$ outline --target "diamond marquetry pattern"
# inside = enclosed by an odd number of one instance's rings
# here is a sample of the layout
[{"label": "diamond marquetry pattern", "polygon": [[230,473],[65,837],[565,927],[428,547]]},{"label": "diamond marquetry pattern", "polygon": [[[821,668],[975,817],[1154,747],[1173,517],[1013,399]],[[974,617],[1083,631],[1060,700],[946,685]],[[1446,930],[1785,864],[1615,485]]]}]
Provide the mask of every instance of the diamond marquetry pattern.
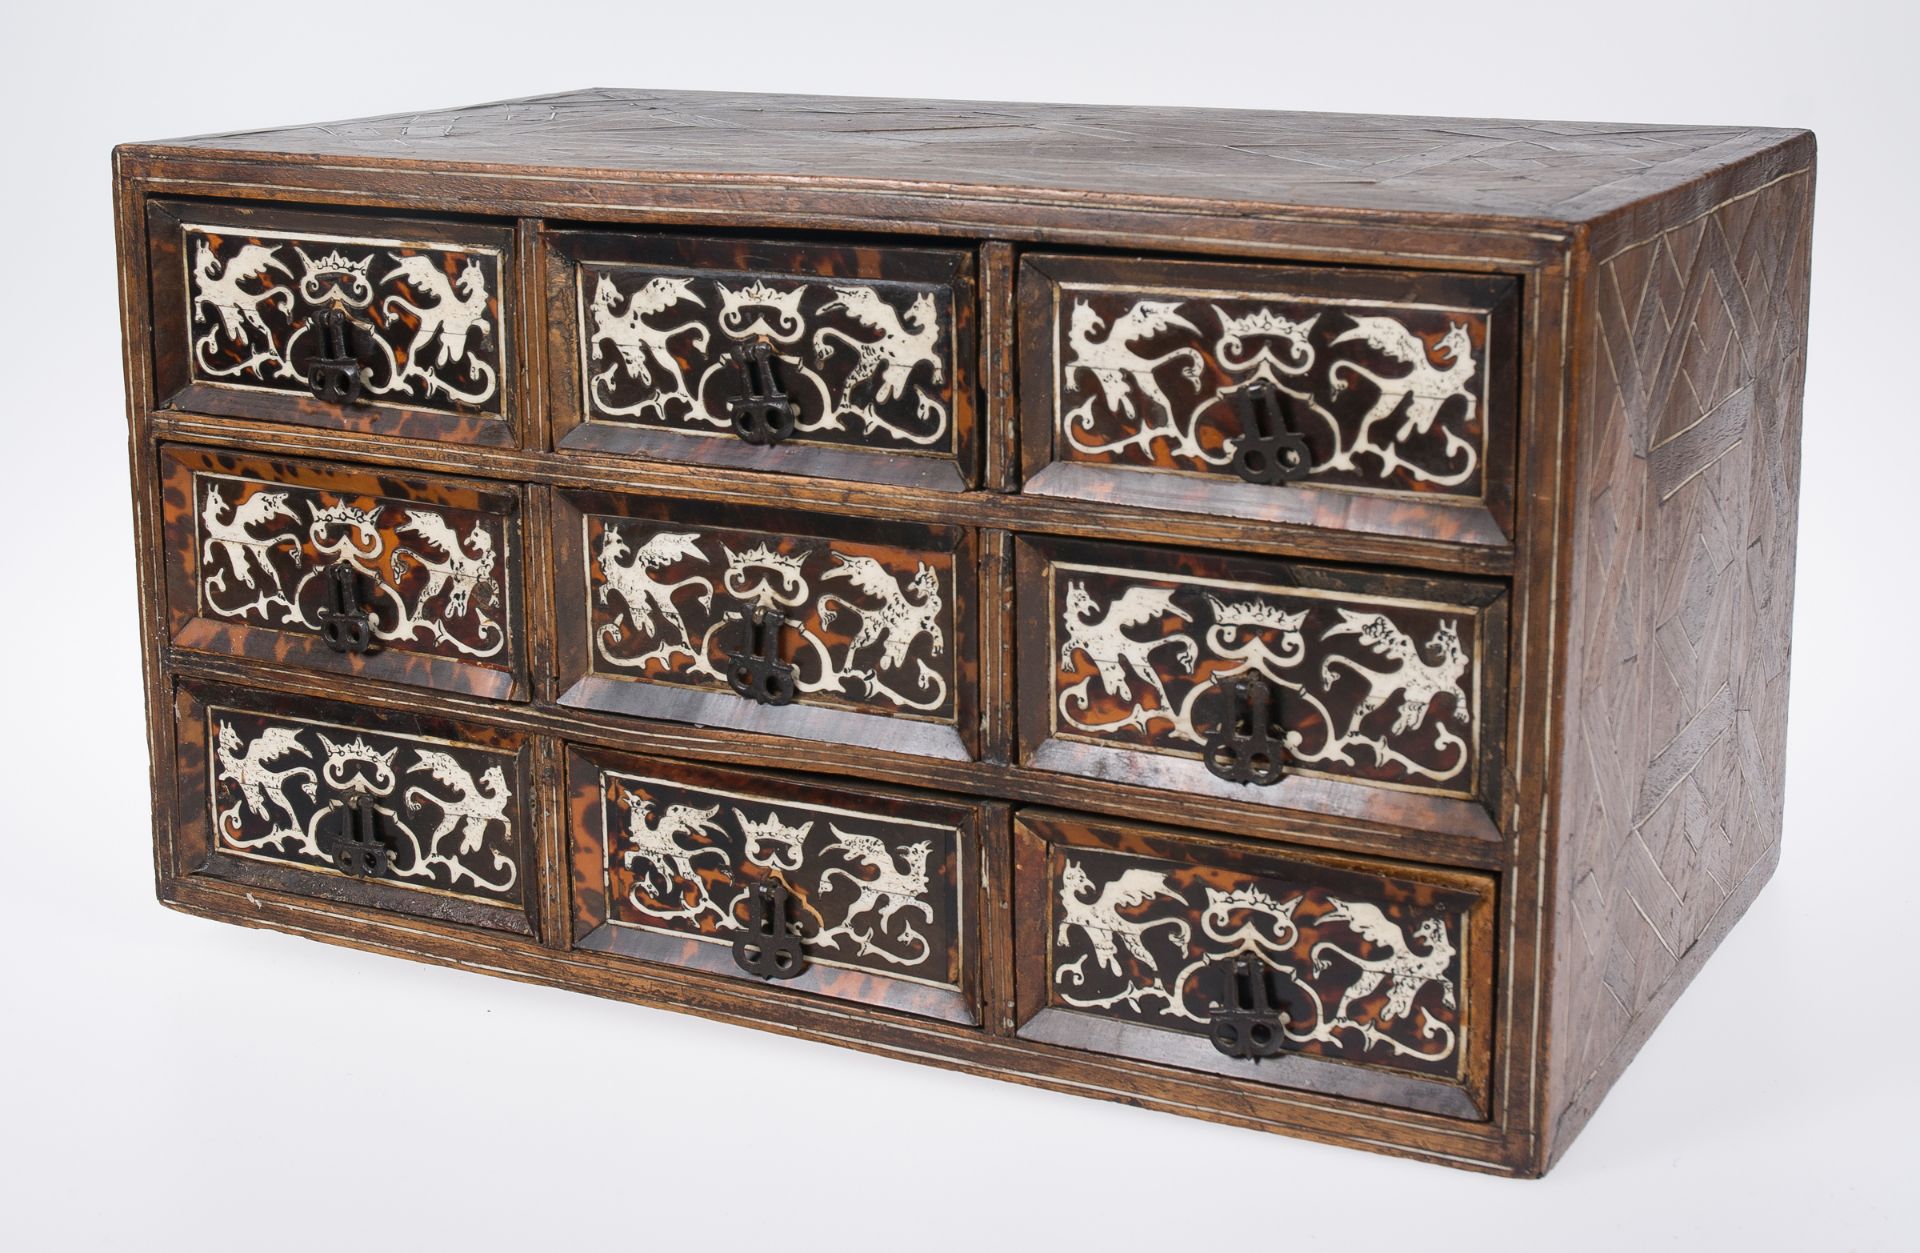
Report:
[{"label": "diamond marquetry pattern", "polygon": [[1576,531],[1569,674],[1573,688],[1563,791],[1561,867],[1572,869],[1556,955],[1565,979],[1554,1008],[1556,1049],[1564,1052],[1555,1109],[1597,1102],[1635,1022],[1750,874],[1766,874],[1780,834],[1797,468],[1797,413],[1805,357],[1797,321],[1804,306],[1812,173],[1803,170],[1607,258],[1597,266],[1579,475],[1583,511]]}]

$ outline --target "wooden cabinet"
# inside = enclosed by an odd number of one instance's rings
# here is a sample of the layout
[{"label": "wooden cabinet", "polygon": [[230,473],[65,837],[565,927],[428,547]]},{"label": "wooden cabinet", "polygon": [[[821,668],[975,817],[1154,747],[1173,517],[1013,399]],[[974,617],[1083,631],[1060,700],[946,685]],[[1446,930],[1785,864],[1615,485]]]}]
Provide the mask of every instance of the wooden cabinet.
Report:
[{"label": "wooden cabinet", "polygon": [[1547,1170],[1777,862],[1814,153],[1805,132],[591,91],[451,111],[121,148],[115,184],[159,896],[173,908],[1226,1123],[1508,1175]]}]

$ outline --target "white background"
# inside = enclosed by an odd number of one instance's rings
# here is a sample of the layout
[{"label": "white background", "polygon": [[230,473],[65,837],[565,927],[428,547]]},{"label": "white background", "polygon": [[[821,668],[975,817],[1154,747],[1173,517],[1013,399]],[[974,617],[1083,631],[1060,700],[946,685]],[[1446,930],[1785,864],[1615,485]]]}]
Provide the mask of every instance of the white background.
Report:
[{"label": "white background", "polygon": [[[0,928],[0,1243],[19,1250],[647,1247],[675,1240],[781,1249],[1268,1247],[1546,1249],[1911,1248],[1916,1121],[1916,778],[1915,499],[1920,499],[1915,302],[1915,25],[1911,3],[1336,3],[808,4],[421,5],[140,3],[106,10],[42,0],[8,7],[0,273]],[[1813,127],[1821,145],[1785,852],[1777,875],[1546,1182],[1515,1182],[1274,1138],[862,1056],[679,1016],[185,918],[152,901],[109,192],[111,143],[444,106],[594,84]]]}]

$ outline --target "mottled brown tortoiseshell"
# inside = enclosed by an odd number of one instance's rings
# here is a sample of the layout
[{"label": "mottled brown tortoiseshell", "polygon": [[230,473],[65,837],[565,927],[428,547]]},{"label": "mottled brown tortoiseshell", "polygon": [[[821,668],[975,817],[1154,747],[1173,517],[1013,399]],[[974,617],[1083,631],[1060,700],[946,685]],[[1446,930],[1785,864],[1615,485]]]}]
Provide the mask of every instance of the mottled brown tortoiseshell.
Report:
[{"label": "mottled brown tortoiseshell", "polygon": [[[786,510],[709,510],[696,505],[598,493],[563,493],[556,513],[557,611],[565,701],[678,720],[729,720],[814,737],[957,755],[976,733],[976,572],[972,535],[952,529],[876,523]],[[775,656],[792,670],[798,693],[788,706],[759,705],[735,691],[728,676],[753,647],[751,619],[758,608],[773,614]]]},{"label": "mottled brown tortoiseshell", "polygon": [[582,947],[749,979],[732,958],[733,941],[748,919],[746,892],[755,884],[778,881],[792,894],[806,963],[801,975],[778,986],[965,1022],[975,1022],[975,901],[970,884],[978,862],[976,811],[971,807],[577,748],[567,753],[575,939]]},{"label": "mottled brown tortoiseshell", "polygon": [[1020,544],[1022,714],[1030,754],[1054,744],[1079,746],[1059,767],[1092,771],[1119,753],[1156,764],[1166,787],[1207,779],[1201,764],[1209,740],[1229,722],[1229,687],[1253,678],[1270,685],[1283,777],[1279,788],[1229,784],[1251,800],[1283,792],[1286,778],[1324,778],[1462,800],[1488,799],[1504,721],[1501,664],[1505,606],[1497,586],[1460,580],[1414,579],[1331,567],[1034,538]]},{"label": "mottled brown tortoiseshell", "polygon": [[[525,696],[519,492],[513,490],[175,447],[165,452],[162,506],[167,542],[169,619],[177,646],[389,679],[497,698]],[[333,652],[321,639],[322,611],[329,607],[328,569],[342,561],[352,567],[360,607],[370,614],[375,646],[363,654]]]},{"label": "mottled brown tortoiseshell", "polygon": [[[975,261],[967,251],[897,246],[865,247],[794,241],[708,238],[652,232],[623,234],[555,232],[547,247],[551,397],[558,447],[957,491],[975,481],[979,442],[975,410]],[[730,408],[746,394],[736,356],[756,342],[769,348],[772,380],[792,405],[793,434],[773,446],[749,445],[735,435]]]},{"label": "mottled brown tortoiseshell", "polygon": [[[265,690],[182,683],[175,699],[176,840],[191,872],[261,888],[522,933],[530,931],[538,877],[529,807],[533,791],[530,737],[492,725],[307,698]],[[338,858],[351,798],[373,808],[372,838],[387,850],[387,866],[378,873],[349,874]]]},{"label": "mottled brown tortoiseshell", "polygon": [[[351,213],[319,213],[233,204],[156,200],[148,206],[150,262],[162,285],[153,308],[159,402],[180,410],[382,435],[488,445],[513,444],[518,382],[513,352],[514,274],[511,232],[496,227]],[[318,398],[309,387],[315,359],[335,350],[324,342],[322,314],[343,314],[350,326],[346,348],[360,369],[361,395],[349,404]]]},{"label": "mottled brown tortoiseshell", "polygon": [[[1458,1114],[1479,1107],[1485,1099],[1493,885],[1481,876],[1452,872],[1410,872],[1339,858],[1303,858],[1275,850],[1044,813],[1029,813],[1018,821],[1022,1034],[1078,1047],[1123,1052],[1270,1083],[1385,1098]],[[1216,1013],[1231,997],[1226,980],[1235,958],[1251,958],[1265,973],[1271,1006],[1285,1016],[1279,1056],[1261,1061],[1224,1056],[1207,1039]],[[1116,1035],[1092,1020],[1124,1024]]]}]

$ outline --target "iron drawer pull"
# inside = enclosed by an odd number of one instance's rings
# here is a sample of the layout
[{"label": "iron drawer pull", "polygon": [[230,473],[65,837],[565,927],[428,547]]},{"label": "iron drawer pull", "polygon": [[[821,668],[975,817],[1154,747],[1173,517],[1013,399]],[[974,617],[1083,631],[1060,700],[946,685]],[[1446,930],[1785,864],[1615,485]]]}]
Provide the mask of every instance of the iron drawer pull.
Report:
[{"label": "iron drawer pull", "polygon": [[771,345],[764,341],[755,341],[736,350],[733,359],[743,394],[725,402],[735,431],[746,444],[770,447],[794,435],[797,408],[780,386]]},{"label": "iron drawer pull", "polygon": [[1288,429],[1277,390],[1271,383],[1257,382],[1233,393],[1233,403],[1241,418],[1243,434],[1237,443],[1232,460],[1232,469],[1243,480],[1253,484],[1276,485],[1304,478],[1311,468],[1311,453],[1302,437]]},{"label": "iron drawer pull", "polygon": [[322,639],[333,652],[344,654],[364,654],[372,648],[373,640],[371,616],[360,605],[358,571],[347,561],[338,561],[328,568],[326,576],[328,603],[318,610]]},{"label": "iron drawer pull", "polygon": [[775,880],[753,884],[747,894],[748,919],[744,928],[735,937],[732,948],[734,960],[741,969],[762,979],[791,979],[804,972],[806,964],[802,943],[791,917],[791,895],[784,883]]},{"label": "iron drawer pull", "polygon": [[729,654],[727,669],[728,682],[733,691],[760,704],[780,706],[790,703],[797,693],[793,666],[779,660],[779,642],[785,619],[782,611],[761,606],[754,608],[745,619],[748,636],[748,649]]},{"label": "iron drawer pull", "polygon": [[307,374],[309,389],[318,400],[341,405],[351,405],[360,399],[364,387],[363,368],[354,350],[364,331],[338,307],[330,307],[322,312],[308,324],[318,332],[319,347],[308,365]]},{"label": "iron drawer pull", "polygon": [[379,837],[376,807],[373,798],[356,793],[348,798],[339,810],[338,833],[328,851],[337,868],[349,876],[376,878],[386,876],[392,867],[392,853]]},{"label": "iron drawer pull", "polygon": [[1264,679],[1257,677],[1236,679],[1226,690],[1227,710],[1220,727],[1206,742],[1204,757],[1206,768],[1215,775],[1227,781],[1269,786],[1281,779],[1284,753],[1284,731],[1277,723],[1274,691]]},{"label": "iron drawer pull", "polygon": [[1209,1038],[1215,1049],[1226,1056],[1256,1062],[1279,1055],[1285,1045],[1286,1013],[1276,1006],[1271,990],[1271,973],[1266,964],[1251,956],[1243,955],[1221,964],[1222,992],[1210,1015]]}]

